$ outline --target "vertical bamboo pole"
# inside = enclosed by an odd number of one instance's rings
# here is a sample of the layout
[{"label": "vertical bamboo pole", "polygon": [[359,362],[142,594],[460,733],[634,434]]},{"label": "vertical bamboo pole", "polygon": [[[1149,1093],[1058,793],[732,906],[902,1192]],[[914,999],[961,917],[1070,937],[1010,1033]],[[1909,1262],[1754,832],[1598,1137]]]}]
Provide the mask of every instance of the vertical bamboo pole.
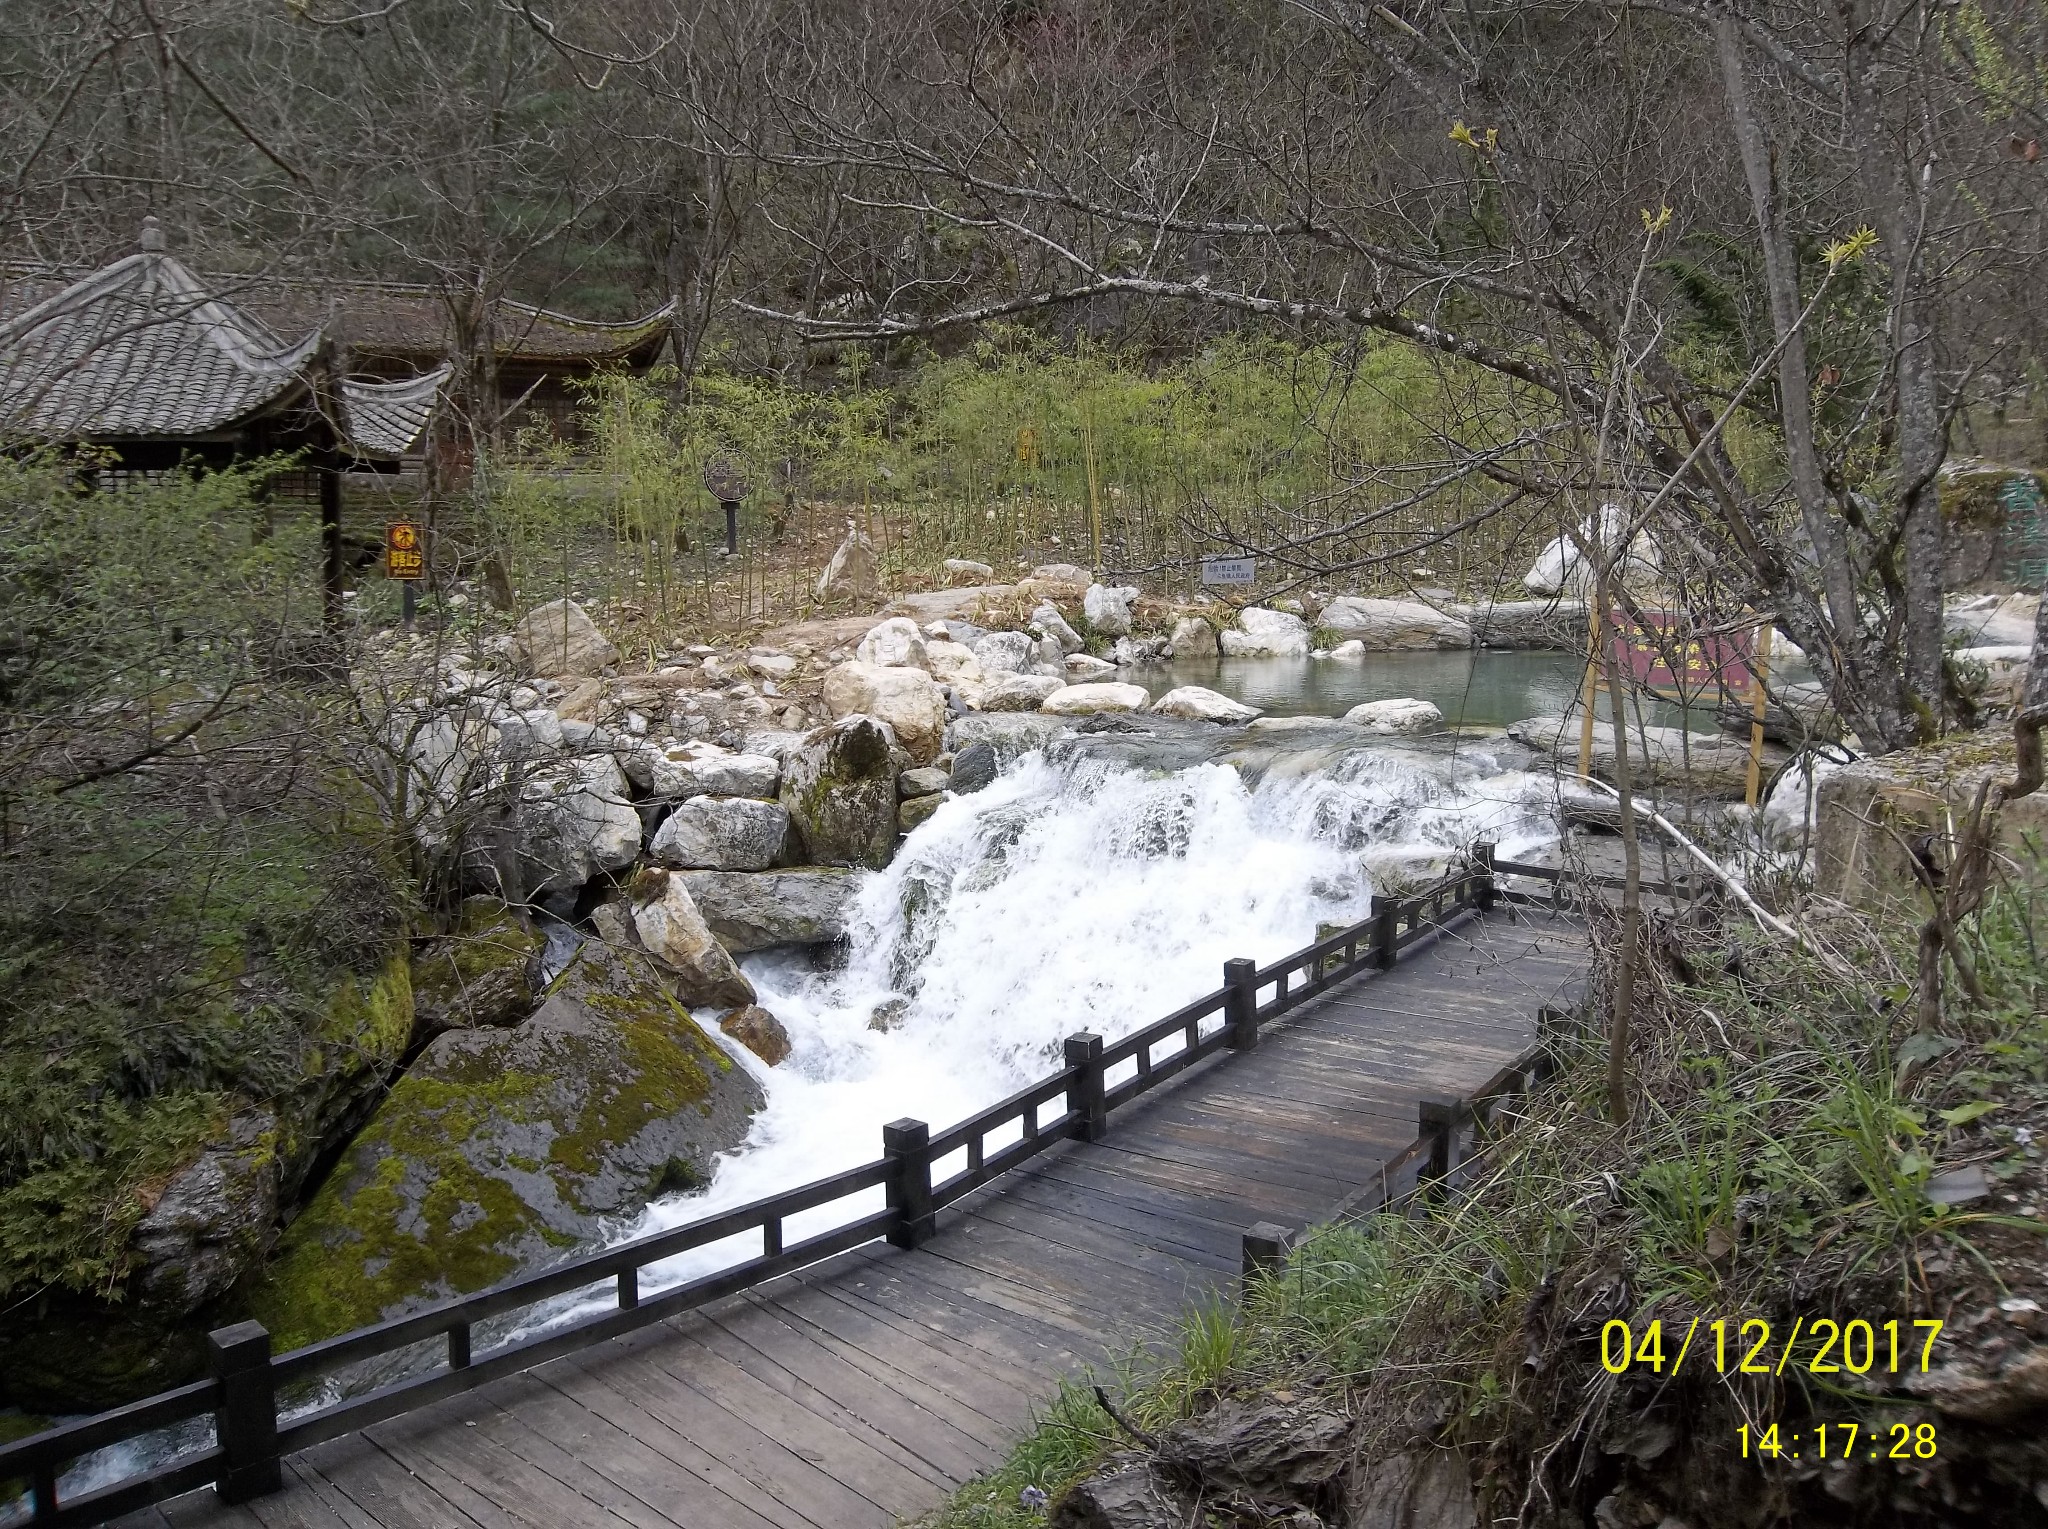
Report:
[{"label": "vertical bamboo pole", "polygon": [[1745,803],[1752,809],[1757,807],[1761,782],[1761,764],[1767,708],[1767,683],[1774,630],[1774,623],[1768,619],[1758,624],[1751,677],[1752,681],[1750,745],[1746,777]]}]

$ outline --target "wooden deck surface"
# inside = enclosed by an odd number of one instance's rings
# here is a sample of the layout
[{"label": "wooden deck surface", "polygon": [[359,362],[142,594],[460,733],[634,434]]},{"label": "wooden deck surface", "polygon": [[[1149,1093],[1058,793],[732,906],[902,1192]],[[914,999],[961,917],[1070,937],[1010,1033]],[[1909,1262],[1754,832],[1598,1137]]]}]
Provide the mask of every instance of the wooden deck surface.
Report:
[{"label": "wooden deck surface", "polygon": [[839,1529],[889,1525],[933,1508],[960,1482],[997,1462],[1057,1382],[1166,1329],[1189,1301],[1226,1288],[1237,1274],[1243,1229],[1259,1219],[1300,1226],[1326,1217],[1416,1137],[1418,1098],[1471,1091],[1530,1043],[1536,1010],[1576,983],[1586,966],[1583,926],[1566,918],[1501,910],[1459,927],[1385,974],[1355,979],[1268,1029],[1258,1050],[1215,1058],[1113,1117],[1105,1141],[1062,1144],[941,1216],[938,1235],[915,1252],[874,1244],[722,1303],[290,1458],[284,1492],[234,1508],[207,1489],[117,1522],[152,1529],[582,1529],[586,1526]]}]

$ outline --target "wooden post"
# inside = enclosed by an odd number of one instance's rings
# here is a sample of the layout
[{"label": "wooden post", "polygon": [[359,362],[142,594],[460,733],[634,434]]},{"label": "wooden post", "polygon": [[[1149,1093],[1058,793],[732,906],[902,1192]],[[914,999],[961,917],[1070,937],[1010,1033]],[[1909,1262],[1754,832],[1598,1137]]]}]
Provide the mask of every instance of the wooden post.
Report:
[{"label": "wooden post", "polygon": [[1494,868],[1496,847],[1493,843],[1482,841],[1474,844],[1472,853],[1475,866],[1473,899],[1475,907],[1482,912],[1489,911],[1496,903],[1496,889]]},{"label": "wooden post", "polygon": [[1273,1275],[1282,1268],[1295,1243],[1296,1229],[1271,1222],[1261,1221],[1246,1229],[1242,1238],[1242,1279],[1248,1283],[1256,1277]]},{"label": "wooden post", "polygon": [[1106,1134],[1105,1071],[1102,1061],[1103,1042],[1100,1036],[1090,1032],[1081,1032],[1065,1038],[1063,1049],[1065,1065],[1078,1071],[1068,1090],[1068,1109],[1079,1117],[1077,1136],[1084,1141],[1099,1141]]},{"label": "wooden post", "polygon": [[[1578,777],[1582,783],[1590,780],[1591,772],[1600,660],[1600,641],[1603,623],[1597,587],[1589,592],[1589,640],[1587,666],[1581,697],[1582,712],[1578,757]],[[1615,718],[1614,725],[1620,727],[1620,718]]]},{"label": "wooden post", "polygon": [[1393,969],[1398,957],[1400,898],[1373,895],[1371,907],[1374,920],[1373,941],[1377,967],[1383,971]]},{"label": "wooden post", "polygon": [[1752,667],[1752,685],[1750,746],[1746,777],[1745,803],[1752,809],[1758,805],[1761,777],[1761,762],[1768,702],[1766,690],[1774,629],[1773,623],[1766,619],[1757,629]]},{"label": "wooden post", "polygon": [[1256,962],[1241,958],[1226,961],[1224,968],[1224,985],[1228,994],[1226,1002],[1226,1027],[1229,1033],[1228,1046],[1236,1051],[1256,1048],[1259,1039],[1256,994]]},{"label": "wooden post", "polygon": [[329,455],[316,470],[323,542],[323,605],[325,626],[331,635],[339,635],[344,629],[346,580],[342,541],[340,470]]},{"label": "wooden post", "polygon": [[905,1118],[886,1124],[883,1129],[884,1155],[891,1167],[886,1191],[888,1207],[897,1212],[897,1225],[887,1233],[887,1241],[900,1248],[915,1248],[930,1238],[935,1227],[929,1147],[929,1129],[926,1122]]},{"label": "wooden post", "polygon": [[275,1390],[271,1368],[271,1337],[260,1323],[249,1321],[208,1333],[208,1344],[218,1392],[215,1415],[217,1440],[224,1459],[214,1487],[222,1501],[233,1504],[278,1491],[282,1485],[277,1443]]},{"label": "wooden post", "polygon": [[1461,1101],[1450,1097],[1424,1097],[1418,1104],[1419,1133],[1431,1139],[1430,1155],[1419,1177],[1419,1186],[1428,1197],[1437,1193],[1456,1165],[1456,1131],[1464,1107]]}]

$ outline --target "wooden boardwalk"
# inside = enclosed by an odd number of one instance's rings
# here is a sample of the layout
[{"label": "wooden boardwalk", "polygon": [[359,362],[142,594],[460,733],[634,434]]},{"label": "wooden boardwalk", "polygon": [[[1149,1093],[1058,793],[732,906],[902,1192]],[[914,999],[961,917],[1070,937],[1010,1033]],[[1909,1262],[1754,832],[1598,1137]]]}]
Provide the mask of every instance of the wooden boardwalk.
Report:
[{"label": "wooden boardwalk", "polygon": [[1258,1049],[1211,1059],[1114,1118],[1103,1142],[1065,1142],[941,1215],[938,1235],[914,1252],[876,1243],[720,1303],[288,1458],[283,1493],[228,1508],[208,1488],[116,1521],[136,1529],[583,1529],[587,1526],[839,1529],[888,1525],[934,1508],[957,1484],[998,1461],[1057,1382],[1166,1329],[1188,1302],[1225,1289],[1238,1273],[1243,1229],[1260,1219],[1298,1226],[1328,1217],[1416,1137],[1419,1098],[1470,1093],[1532,1041],[1537,1009],[1576,984],[1586,965],[1584,926],[1569,918],[1500,909],[1455,928],[1390,971],[1347,982],[1267,1030]]}]

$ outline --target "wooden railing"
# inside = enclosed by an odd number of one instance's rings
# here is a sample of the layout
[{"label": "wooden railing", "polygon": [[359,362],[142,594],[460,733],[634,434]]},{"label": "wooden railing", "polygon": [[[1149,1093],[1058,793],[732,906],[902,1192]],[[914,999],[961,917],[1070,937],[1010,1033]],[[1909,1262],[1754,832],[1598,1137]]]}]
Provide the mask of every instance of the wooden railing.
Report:
[{"label": "wooden railing", "polygon": [[[1497,901],[1492,845],[1479,844],[1463,867],[1411,897],[1374,898],[1371,917],[1262,968],[1245,959],[1225,963],[1224,986],[1113,1044],[1086,1032],[1065,1039],[1062,1068],[935,1136],[922,1121],[903,1119],[884,1126],[881,1159],[669,1231],[646,1237],[276,1356],[265,1328],[249,1321],[209,1333],[210,1378],[0,1447],[0,1481],[27,1479],[34,1526],[93,1523],[213,1482],[224,1501],[239,1502],[279,1489],[282,1457],[727,1296],[879,1238],[909,1249],[932,1235],[937,1213],[1063,1140],[1099,1140],[1111,1113],[1217,1051],[1255,1048],[1262,1026],[1352,975],[1390,968],[1408,951]],[[159,1469],[59,1502],[58,1477],[68,1465],[89,1453],[210,1414],[214,1442]],[[350,1365],[427,1345],[441,1347],[432,1369],[296,1415],[289,1400]],[[490,1320],[610,1284],[612,1309],[476,1352],[474,1336]],[[759,1252],[727,1267],[643,1297],[640,1276],[651,1265],[745,1234],[759,1235]],[[1436,1126],[1425,1101],[1422,1138],[1388,1167],[1395,1176],[1413,1166],[1427,1179],[1448,1176],[1458,1116]],[[886,1207],[793,1243],[784,1236],[789,1219],[881,1187]],[[1515,873],[1557,877],[1556,871],[1516,866]]]}]

